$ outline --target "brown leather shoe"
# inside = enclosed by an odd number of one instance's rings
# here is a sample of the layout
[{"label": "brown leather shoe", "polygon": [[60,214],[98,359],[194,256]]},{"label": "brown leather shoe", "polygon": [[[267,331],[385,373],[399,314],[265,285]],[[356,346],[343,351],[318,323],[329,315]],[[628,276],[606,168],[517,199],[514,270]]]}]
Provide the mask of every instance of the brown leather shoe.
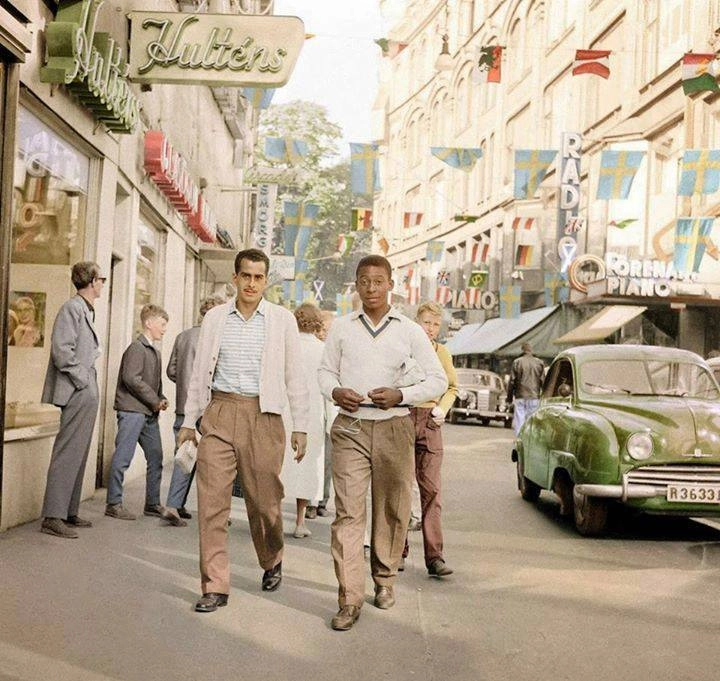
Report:
[{"label": "brown leather shoe", "polygon": [[41,532],[64,538],[78,538],[78,534],[75,530],[67,526],[60,518],[44,518],[41,525]]},{"label": "brown leather shoe", "polygon": [[70,525],[76,527],[88,528],[92,527],[92,522],[75,515],[76,516],[68,516],[65,521],[66,525]]},{"label": "brown leather shoe", "polygon": [[431,560],[427,567],[429,575],[435,577],[440,577],[447,576],[453,574],[453,570],[447,566],[443,560],[439,558]]},{"label": "brown leather shoe", "polygon": [[346,605],[341,607],[336,615],[331,619],[331,626],[334,630],[341,631],[345,631],[350,629],[360,616],[360,607],[350,605]]},{"label": "brown leather shoe", "polygon": [[177,527],[186,527],[187,523],[185,520],[181,519],[179,515],[172,510],[168,509],[164,509],[162,517],[169,525]]},{"label": "brown leather shoe", "polygon": [[124,520],[136,520],[136,516],[128,511],[120,504],[108,504],[106,506],[105,515],[114,518]]},{"label": "brown leather shoe", "polygon": [[217,608],[226,606],[228,601],[228,595],[214,592],[210,592],[203,595],[197,602],[195,606],[195,611],[204,613],[216,611]]},{"label": "brown leather shoe", "polygon": [[387,586],[380,586],[375,589],[374,605],[378,608],[383,609],[390,609],[395,603],[393,587]]}]

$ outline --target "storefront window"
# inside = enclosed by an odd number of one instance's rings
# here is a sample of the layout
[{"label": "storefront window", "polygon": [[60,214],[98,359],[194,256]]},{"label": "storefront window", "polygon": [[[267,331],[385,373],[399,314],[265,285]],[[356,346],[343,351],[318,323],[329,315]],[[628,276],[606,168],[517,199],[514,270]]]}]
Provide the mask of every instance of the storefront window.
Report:
[{"label": "storefront window", "polygon": [[160,240],[160,232],[146,222],[141,217],[138,226],[136,254],[136,279],[134,309],[134,331],[137,336],[142,330],[140,319],[140,312],[143,306],[150,303],[160,304],[158,287]]},{"label": "storefront window", "polygon": [[19,108],[17,154],[14,169],[13,200],[12,249],[8,303],[8,353],[5,416],[7,429],[57,422],[57,409],[40,403],[45,371],[49,358],[52,327],[57,312],[73,291],[70,279],[70,265],[82,259],[86,228],[85,224],[90,167],[90,159],[28,110]]}]

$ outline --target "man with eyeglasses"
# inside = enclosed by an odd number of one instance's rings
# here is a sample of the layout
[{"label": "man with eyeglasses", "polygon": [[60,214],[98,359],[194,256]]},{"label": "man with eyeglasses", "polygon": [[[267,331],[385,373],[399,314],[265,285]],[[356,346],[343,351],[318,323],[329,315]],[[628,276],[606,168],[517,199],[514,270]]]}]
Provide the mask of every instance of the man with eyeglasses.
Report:
[{"label": "man with eyeglasses", "polygon": [[51,340],[51,351],[41,401],[61,408],[60,427],[54,443],[47,479],[42,515],[41,531],[61,538],[78,538],[77,527],[91,527],[92,523],[78,515],[83,479],[99,402],[95,362],[100,354],[99,339],[94,326],[95,314],[94,303],[101,295],[105,280],[97,263],[84,261],[72,265],[71,278],[77,293],[61,307],[54,323]]},{"label": "man with eyeglasses", "polygon": [[338,600],[340,608],[331,623],[334,630],[349,630],[358,618],[365,596],[365,572],[363,543],[366,520],[366,492],[370,484],[372,499],[371,569],[375,589],[374,605],[383,610],[395,605],[393,586],[403,550],[411,511],[411,486],[414,473],[414,451],[415,429],[407,407],[440,397],[448,387],[447,378],[428,337],[416,323],[398,312],[388,304],[388,296],[393,287],[391,266],[388,260],[378,254],[361,258],[356,271],[356,286],[363,308],[336,320],[330,330],[319,372],[321,392],[340,406],[340,413],[332,425],[332,466],[336,511],[331,533],[331,549],[339,585]]}]

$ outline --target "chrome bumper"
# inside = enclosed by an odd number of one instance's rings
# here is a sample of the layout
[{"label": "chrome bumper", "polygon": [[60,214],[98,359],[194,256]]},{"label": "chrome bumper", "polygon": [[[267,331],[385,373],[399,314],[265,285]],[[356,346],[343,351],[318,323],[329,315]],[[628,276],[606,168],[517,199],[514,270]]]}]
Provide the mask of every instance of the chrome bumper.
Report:
[{"label": "chrome bumper", "polygon": [[665,488],[646,485],[629,484],[624,480],[624,484],[618,485],[590,484],[577,484],[574,489],[577,493],[585,496],[596,497],[612,498],[621,500],[650,498],[658,496],[665,496]]}]

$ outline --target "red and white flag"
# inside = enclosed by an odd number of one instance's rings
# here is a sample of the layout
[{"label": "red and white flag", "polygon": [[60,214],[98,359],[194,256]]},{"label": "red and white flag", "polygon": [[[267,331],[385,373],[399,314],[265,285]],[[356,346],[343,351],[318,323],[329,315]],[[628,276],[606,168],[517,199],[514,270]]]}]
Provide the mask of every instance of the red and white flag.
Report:
[{"label": "red and white flag", "polygon": [[472,264],[476,266],[485,263],[487,263],[489,254],[490,243],[489,239],[483,237],[480,241],[476,241],[472,246],[471,259]]},{"label": "red and white flag", "polygon": [[407,288],[407,305],[418,305],[420,301],[420,287],[412,286]]},{"label": "red and white flag", "polygon": [[403,227],[406,229],[418,226],[422,223],[423,213],[411,212],[404,212],[404,218]]},{"label": "red and white flag", "polygon": [[513,230],[517,230],[521,229],[530,230],[536,227],[536,218],[525,218],[517,217],[513,219],[512,228]]},{"label": "red and white flag", "polygon": [[441,305],[445,305],[452,301],[452,292],[450,288],[446,286],[440,286],[436,288],[435,295],[435,302]]},{"label": "red and white flag", "polygon": [[606,50],[576,50],[576,55],[572,71],[572,75],[592,74],[600,76],[606,79],[610,76],[609,57],[612,51]]}]

